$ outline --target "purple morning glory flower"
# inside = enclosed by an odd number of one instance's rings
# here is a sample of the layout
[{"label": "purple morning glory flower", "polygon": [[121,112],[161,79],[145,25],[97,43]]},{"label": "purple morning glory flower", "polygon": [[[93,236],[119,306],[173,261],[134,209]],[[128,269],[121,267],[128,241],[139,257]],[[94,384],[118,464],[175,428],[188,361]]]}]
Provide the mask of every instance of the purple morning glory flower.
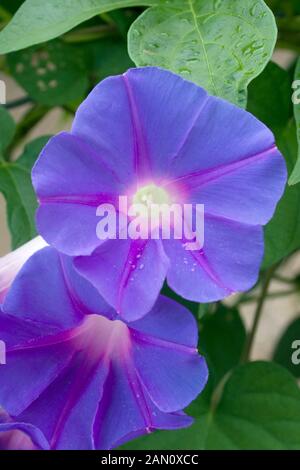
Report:
[{"label": "purple morning glory flower", "polygon": [[[205,90],[167,71],[157,68],[130,69],[125,75],[107,78],[96,87],[78,109],[71,132],[63,132],[51,139],[42,152],[33,170],[33,182],[40,204],[37,214],[38,229],[47,242],[63,253],[76,257],[75,266],[98,290],[103,297],[126,319],[133,320],[151,310],[166,277],[170,287],[183,297],[194,301],[207,302],[218,300],[235,292],[249,289],[256,282],[263,253],[263,225],[269,221],[283,192],[286,180],[285,163],[274,142],[274,136],[268,128],[249,113],[221,99],[208,95]],[[151,201],[155,203],[204,204],[204,246],[192,252],[186,249],[185,239],[135,239],[99,240],[96,231],[98,220],[95,209],[102,204],[116,206],[119,195],[126,195],[130,201]]]},{"label": "purple morning glory flower", "polygon": [[99,295],[96,289],[74,270],[71,259],[48,246],[32,256],[18,274],[6,297],[0,316],[0,339],[6,343],[7,356],[5,365],[1,366],[0,383],[0,405],[11,416],[15,426],[25,423],[41,433],[39,447],[54,449],[109,449],[137,436],[158,429],[176,429],[191,425],[192,419],[181,411],[201,392],[207,380],[207,369],[205,361],[197,352],[197,326],[193,317],[185,308],[171,300],[160,296],[150,313],[142,319],[128,324],[119,319],[116,313]]}]

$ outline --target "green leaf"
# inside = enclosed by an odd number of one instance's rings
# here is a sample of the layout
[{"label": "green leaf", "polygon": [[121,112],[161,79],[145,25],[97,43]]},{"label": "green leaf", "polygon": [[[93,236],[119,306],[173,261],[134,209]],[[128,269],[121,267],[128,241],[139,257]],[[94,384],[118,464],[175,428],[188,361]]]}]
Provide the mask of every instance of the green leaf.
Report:
[{"label": "green leaf", "polygon": [[207,89],[211,93],[226,99],[241,106],[245,106],[247,97],[247,86],[252,80],[261,73],[271,56],[276,42],[277,32],[275,20],[272,13],[262,0],[216,0],[175,0],[147,10],[133,23],[129,31],[129,54],[137,66],[160,66],[175,72]]},{"label": "green leaf", "polygon": [[[133,21],[138,17],[140,13],[135,10],[125,9],[127,10],[121,9],[110,12],[109,14],[105,13],[103,17],[108,16],[110,24],[115,24],[118,30],[126,42],[126,49],[127,47],[127,34],[130,26]],[[159,1],[161,0],[157,0],[157,4]]]},{"label": "green leaf", "polygon": [[16,162],[0,162],[0,190],[3,194],[6,200],[7,206],[7,217],[12,239],[12,248],[14,249],[33,238],[36,234],[34,219],[34,215],[37,203],[34,191],[31,182],[31,168],[41,150],[46,143],[49,137],[40,137],[30,143],[26,146],[22,155]]},{"label": "green leaf", "polygon": [[123,40],[117,39],[107,39],[105,38],[93,43],[89,46],[94,60],[93,67],[93,78],[97,82],[109,76],[121,74],[134,65],[129,56],[127,50],[127,44]]},{"label": "green leaf", "polygon": [[20,7],[23,2],[23,0],[1,0],[1,6],[4,10],[8,12],[13,13]]},{"label": "green leaf", "polygon": [[33,100],[43,104],[52,106],[66,104],[74,100],[79,100],[84,94],[88,86],[88,81],[86,69],[86,63],[80,48],[75,47],[64,43],[60,40],[56,40],[44,45],[36,46],[26,50],[10,54],[7,59],[10,71],[13,76],[29,95]]},{"label": "green leaf", "polygon": [[244,325],[237,310],[233,308],[228,308],[219,303],[217,310],[214,314],[206,315],[201,322],[200,333],[200,349],[209,364],[210,378],[216,386],[224,375],[239,363],[246,338],[246,333]]},{"label": "green leaf", "polygon": [[284,369],[272,363],[257,362],[248,364],[237,369],[225,386],[223,395],[210,425],[205,444],[206,449],[216,449],[220,448],[229,449],[300,449],[300,391],[293,377]]},{"label": "green leaf", "polygon": [[[266,268],[279,261],[300,247],[300,185],[291,186],[287,185],[283,196],[276,209],[275,214],[269,223],[265,226],[265,253],[263,267]],[[297,152],[297,145],[295,127],[294,122],[291,121],[283,132],[278,136],[277,145],[285,157],[289,173],[293,167],[296,160]]]},{"label": "green leaf", "polygon": [[162,449],[231,450],[263,450],[300,449],[300,391],[292,375],[283,368],[273,363],[261,362],[253,362],[236,369],[225,385],[219,402],[205,412],[203,408],[203,402],[200,397],[199,411],[195,405],[195,424],[186,430],[157,432],[149,436],[145,436],[124,446],[123,449]]},{"label": "green leaf", "polygon": [[[254,114],[268,126],[269,126],[275,135],[277,145],[285,158],[289,174],[290,174],[294,166],[297,156],[297,149],[296,132],[293,117],[293,113],[291,101],[291,78],[288,72],[270,62],[262,74],[249,86],[248,105],[248,110]],[[291,187],[287,185],[284,194],[277,207],[274,215],[270,222],[265,226],[265,255],[263,265],[264,269],[279,261],[291,253],[300,246],[300,186]]]},{"label": "green leaf", "polygon": [[300,182],[300,57],[298,61],[295,74],[295,81],[298,81],[295,84],[296,87],[294,95],[294,112],[296,123],[297,128],[298,148],[298,157],[297,162],[291,175],[289,180],[289,184],[292,185]]},{"label": "green leaf", "polygon": [[16,127],[16,125],[13,119],[8,111],[2,106],[0,106],[0,127],[1,131],[0,138],[0,158],[3,153],[12,140],[15,133]]},{"label": "green leaf", "polygon": [[212,307],[213,309],[215,304],[209,303],[203,303],[199,304],[197,315],[199,320],[203,320],[203,319],[210,311]]},{"label": "green leaf", "polygon": [[248,99],[247,110],[253,114],[270,128],[276,136],[279,133],[286,127],[288,121],[292,115],[292,104],[290,99],[291,87],[290,78],[288,72],[283,69],[273,62],[270,62],[260,76],[259,76],[249,85],[248,92]]},{"label": "green leaf", "polygon": [[291,16],[296,14],[300,14],[300,7],[299,0],[267,0],[267,2],[266,2],[273,11],[274,13],[280,17],[284,15]]},{"label": "green leaf", "polygon": [[0,32],[0,54],[4,54],[26,48],[30,46],[44,42],[57,37],[73,28],[79,24],[101,13],[125,7],[140,6],[138,5],[150,6],[159,2],[154,0],[69,0],[65,1],[57,0],[26,0],[21,6],[14,16],[10,23]]},{"label": "green leaf", "polygon": [[299,345],[298,349],[300,349],[300,318],[298,318],[289,325],[276,346],[273,357],[273,360],[279,364],[287,368],[295,377],[300,378],[300,364],[294,364],[292,360],[292,356],[295,351],[295,348],[293,348],[293,344],[295,341],[299,341]]}]

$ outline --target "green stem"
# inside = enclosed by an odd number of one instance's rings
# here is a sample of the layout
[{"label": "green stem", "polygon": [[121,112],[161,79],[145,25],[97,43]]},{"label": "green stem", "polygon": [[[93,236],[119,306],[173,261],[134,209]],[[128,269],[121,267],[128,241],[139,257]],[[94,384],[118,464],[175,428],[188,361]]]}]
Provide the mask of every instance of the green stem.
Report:
[{"label": "green stem", "polygon": [[12,109],[23,105],[25,104],[32,103],[32,99],[30,97],[26,96],[9,102],[4,105],[4,107],[8,109]]},{"label": "green stem", "polygon": [[13,143],[9,147],[7,152],[10,156],[15,147],[22,141],[30,130],[49,112],[50,108],[43,105],[35,104],[25,115],[18,125],[16,131]]},{"label": "green stem", "polygon": [[111,24],[108,25],[104,25],[96,26],[91,26],[93,27],[79,29],[65,34],[62,38],[65,42],[72,43],[77,43],[86,42],[106,37],[114,37],[118,35],[118,32],[116,26]]},{"label": "green stem", "polygon": [[274,265],[266,272],[260,296],[259,295],[258,303],[256,309],[252,326],[245,344],[245,347],[241,357],[241,363],[248,362],[258,327],[261,316],[263,309],[265,300],[267,296],[268,290],[274,273],[277,268],[277,265]]},{"label": "green stem", "polygon": [[229,370],[224,376],[217,385],[212,394],[210,405],[211,417],[215,412],[223,394],[223,391],[225,386],[232,374],[232,370]]},{"label": "green stem", "polygon": [[[272,299],[279,298],[299,293],[299,288],[295,288],[287,291],[283,291],[273,292],[266,295],[266,299]],[[235,308],[242,304],[252,302],[258,301],[260,297],[254,296],[244,296],[235,304]]]},{"label": "green stem", "polygon": [[295,280],[293,279],[287,278],[283,276],[280,274],[275,273],[273,277],[277,280],[285,284],[291,285],[295,285]]},{"label": "green stem", "polygon": [[109,14],[110,13],[101,13],[99,16],[104,22],[110,25],[114,25],[115,27],[115,23],[114,21]]}]

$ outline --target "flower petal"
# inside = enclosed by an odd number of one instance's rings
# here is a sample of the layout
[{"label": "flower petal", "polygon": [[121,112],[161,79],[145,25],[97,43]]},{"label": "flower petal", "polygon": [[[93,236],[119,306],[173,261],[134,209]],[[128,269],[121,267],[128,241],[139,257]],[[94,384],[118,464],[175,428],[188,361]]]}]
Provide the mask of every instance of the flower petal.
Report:
[{"label": "flower petal", "polygon": [[136,322],[131,323],[131,335],[133,343],[134,362],[140,379],[152,400],[161,411],[172,412],[185,408],[202,390],[207,382],[208,372],[205,360],[197,353],[197,325],[191,313],[182,306],[167,298],[160,297],[153,310],[144,318]]},{"label": "flower petal", "polygon": [[90,254],[101,242],[96,235],[96,229],[99,219],[96,213],[98,205],[106,203],[116,204],[118,195],[124,192],[124,185],[119,182],[112,169],[107,168],[106,162],[87,142],[69,133],[63,132],[52,138],[43,150],[32,171],[32,180],[39,199],[40,205],[37,214],[37,224],[40,233],[44,235],[48,242],[67,255]]},{"label": "flower petal", "polygon": [[3,303],[5,297],[16,275],[23,265],[32,254],[46,246],[48,244],[39,236],[33,239],[10,253],[0,258],[0,302]]},{"label": "flower petal", "polygon": [[197,172],[198,173],[224,166],[267,152],[274,147],[275,140],[271,131],[261,122],[250,113],[228,102],[217,97],[210,96],[202,113],[196,121],[183,145],[177,149],[176,155],[172,162],[172,178],[179,178]]},{"label": "flower petal", "polygon": [[250,289],[255,283],[258,277],[259,269],[263,254],[263,231],[261,227],[243,224],[216,217],[206,216],[204,225],[205,237],[203,250],[194,251],[186,249],[186,244],[178,240],[164,240],[164,246],[167,254],[171,261],[171,266],[168,272],[167,281],[170,287],[180,295],[191,300],[205,303],[221,299],[235,292]]},{"label": "flower petal", "polygon": [[0,407],[0,450],[29,450],[42,449],[46,450],[49,448],[49,444],[40,430],[30,424],[13,421]]},{"label": "flower petal", "polygon": [[[36,191],[41,202],[47,202],[52,199],[60,201],[78,200],[78,204],[95,200],[100,199],[102,194],[107,194],[118,195],[124,188],[124,184],[121,184],[113,170],[107,167],[102,155],[97,153],[94,148],[90,146],[88,142],[73,134],[68,132],[61,132],[50,139],[42,151],[32,171],[32,180]],[[73,170],[70,176],[70,166]]]},{"label": "flower petal", "polygon": [[208,98],[207,92],[199,87],[166,70],[153,67],[146,67],[128,70],[123,79],[127,87],[136,116],[135,124],[136,134],[140,141],[138,147],[143,149],[144,160],[148,160],[148,179],[151,180],[151,176],[158,180],[167,178],[172,173],[171,167],[179,149],[188,137],[191,129],[194,125],[195,120],[199,118]]},{"label": "flower petal", "polygon": [[47,441],[41,431],[37,428],[29,424],[18,422],[11,422],[7,423],[0,423],[0,450],[32,450],[39,449],[48,450],[49,446]]},{"label": "flower petal", "polygon": [[105,166],[115,173],[120,181],[126,182],[131,186],[136,184],[135,161],[135,140],[134,136],[135,130],[133,127],[130,107],[127,91],[122,79],[119,75],[118,77],[109,77],[96,86],[78,109],[72,127],[72,134],[81,138],[88,143],[103,160]]},{"label": "flower petal", "polygon": [[[287,173],[283,157],[278,151],[276,147],[272,147],[271,149],[253,157],[246,158],[234,163],[218,167],[214,169],[188,175],[177,180],[175,186],[180,185],[181,190],[186,194],[186,202],[197,204],[204,204],[204,212],[248,224],[257,225],[264,225],[269,221],[273,214],[277,203],[283,193],[286,181]],[[172,187],[171,183],[168,187]]]},{"label": "flower petal", "polygon": [[118,314],[126,320],[131,321],[141,317],[147,313],[153,306],[164,281],[168,267],[168,260],[163,250],[161,241],[157,240],[135,240],[128,239],[124,240],[111,240],[106,242],[89,257],[82,257],[76,258],[74,262],[77,270],[94,285],[107,302],[115,308]]},{"label": "flower petal", "polygon": [[[45,248],[34,255],[24,266],[15,280],[4,305],[5,313],[0,313],[0,335],[7,343],[7,362],[0,375],[0,402],[19,423],[29,423],[41,430],[51,449],[75,449],[112,448],[138,435],[158,429],[175,429],[187,426],[193,421],[180,411],[202,390],[207,378],[207,369],[204,361],[197,353],[197,329],[194,319],[183,307],[168,299],[162,297],[147,318],[128,324],[116,318],[116,314],[101,316],[101,309],[106,306],[95,289],[75,271],[71,258],[58,254],[53,248]],[[149,264],[160,244],[148,247],[143,240],[138,240],[129,260],[140,260],[147,253]],[[160,378],[153,376],[157,361],[162,362]],[[33,300],[29,299],[28,289],[34,291]],[[136,313],[132,298],[132,311]],[[124,244],[127,251],[133,248]],[[49,289],[54,300],[48,294]]]},{"label": "flower petal", "polygon": [[97,368],[91,369],[86,361],[86,356],[84,352],[83,355],[77,354],[71,361],[68,366],[52,384],[40,395],[39,399],[32,403],[18,419],[32,422],[43,431],[50,444],[51,449],[62,450],[88,450],[94,449],[93,431],[93,427],[95,416],[102,393],[103,386],[107,375],[107,369],[102,361]]},{"label": "flower petal", "polygon": [[156,429],[175,429],[189,426],[192,422],[191,418],[181,413],[166,414],[161,412],[151,401],[145,389],[138,378],[133,364],[129,357],[121,361],[117,361],[112,364],[108,378],[105,386],[103,398],[100,403],[94,429],[95,447],[98,449],[110,449],[118,446],[130,440],[143,434],[149,433]]},{"label": "flower petal", "polygon": [[[104,449],[114,447],[134,436],[150,432],[156,429],[176,429],[190,425],[192,420],[181,412],[165,415],[151,400],[148,389],[141,382],[132,353],[129,327],[121,321],[112,321],[93,314],[77,328],[61,333],[29,341],[13,350],[9,350],[7,376],[4,375],[4,387],[0,378],[0,399],[10,411],[14,413],[18,421],[31,423],[42,431],[49,443],[51,449],[90,449],[97,448]],[[16,388],[14,377],[19,378],[22,387]],[[58,364],[55,373],[51,373],[54,363]],[[28,363],[32,372],[28,374],[25,367]],[[16,393],[11,392],[16,389]]]},{"label": "flower petal", "polygon": [[1,366],[0,385],[0,402],[10,415],[17,416],[29,406],[55,379],[64,368],[74,353],[68,346],[63,343],[56,343],[46,346],[34,346],[30,342],[25,345],[13,348],[7,350],[7,360],[5,366]]},{"label": "flower petal", "polygon": [[138,331],[147,335],[161,339],[173,343],[177,343],[192,348],[196,348],[198,341],[198,329],[195,319],[191,313],[182,305],[167,297],[160,295],[154,306],[149,313],[141,319],[133,322],[130,325],[134,331]]},{"label": "flower petal", "polygon": [[48,247],[34,254],[20,271],[9,293],[3,306],[5,313],[36,323],[39,327],[44,326],[45,331],[50,325],[52,329],[60,330],[69,328],[81,322],[85,314],[96,313],[112,317],[116,315],[113,309],[104,301],[95,288],[75,271],[72,265],[72,258],[60,254],[52,248]]}]

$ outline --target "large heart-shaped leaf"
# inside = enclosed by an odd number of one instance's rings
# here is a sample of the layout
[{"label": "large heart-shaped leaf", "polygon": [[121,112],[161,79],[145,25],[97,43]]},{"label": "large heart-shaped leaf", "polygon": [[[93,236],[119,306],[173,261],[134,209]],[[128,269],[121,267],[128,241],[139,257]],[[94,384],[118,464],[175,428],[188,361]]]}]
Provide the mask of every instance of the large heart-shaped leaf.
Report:
[{"label": "large heart-shaped leaf", "polygon": [[246,331],[243,323],[238,311],[234,308],[228,308],[221,304],[218,304],[216,312],[205,316],[202,320],[200,326],[200,335],[199,346],[209,365],[209,380],[215,387],[227,373],[238,364],[241,357],[246,337]]},{"label": "large heart-shaped leaf", "polygon": [[282,133],[292,115],[292,104],[290,99],[291,87],[291,81],[288,72],[272,62],[269,62],[264,71],[249,85],[248,92],[248,98],[247,109],[270,128],[276,136]]},{"label": "large heart-shaped leaf", "polygon": [[300,391],[292,375],[282,367],[272,363],[262,362],[253,362],[236,369],[225,385],[220,399],[217,403],[213,403],[205,410],[204,403],[200,396],[193,408],[196,423],[186,430],[158,432],[132,442],[122,447],[128,449],[163,449],[230,450],[267,450],[300,449]]},{"label": "large heart-shaped leaf", "polygon": [[83,96],[88,86],[88,82],[85,59],[80,49],[64,43],[60,40],[56,40],[44,45],[34,46],[23,51],[19,51],[9,55],[7,59],[10,70],[16,80],[33,99],[39,103],[52,106],[66,104],[75,100],[80,100]]},{"label": "large heart-shaped leaf", "polygon": [[[270,63],[262,74],[249,86],[248,109],[267,125],[271,128],[275,135],[277,144],[286,159],[289,175],[294,167],[297,156],[297,150],[296,131],[292,114],[292,104],[290,99],[291,93],[291,81],[289,73],[274,64]],[[291,187],[287,185],[284,194],[277,207],[274,216],[265,228],[265,256],[263,266],[265,268],[279,261],[283,258],[288,255],[300,246],[300,185]]]},{"label": "large heart-shaped leaf", "polygon": [[298,61],[295,74],[295,80],[294,84],[295,88],[294,97],[294,111],[296,122],[297,129],[298,145],[298,157],[297,162],[291,175],[288,183],[292,185],[300,182],[300,57]]},{"label": "large heart-shaped leaf", "polygon": [[104,38],[100,40],[93,42],[89,47],[90,52],[93,60],[93,76],[96,82],[97,82],[109,76],[121,74],[134,65],[128,55],[126,42],[119,38],[113,39]]},{"label": "large heart-shaped leaf", "polygon": [[34,215],[37,203],[33,188],[31,182],[31,168],[42,148],[46,143],[49,137],[40,137],[30,143],[26,146],[22,155],[16,162],[0,162],[0,190],[3,194],[6,200],[7,206],[7,215],[8,223],[12,239],[12,247],[16,248],[33,238],[36,234]]},{"label": "large heart-shaped leaf", "polygon": [[174,0],[163,5],[153,7],[145,11],[132,25],[129,31],[129,53],[133,61],[139,66],[154,65],[169,69],[202,86],[215,95],[220,96],[242,106],[246,105],[247,86],[251,80],[261,73],[271,56],[276,42],[277,30],[273,14],[262,0],[225,0]]},{"label": "large heart-shaped leaf", "polygon": [[26,0],[21,6],[14,16],[12,20],[0,33],[0,54],[3,54],[25,48],[57,37],[96,15],[105,12],[120,8],[143,5],[148,6],[158,3],[161,0],[68,0],[64,1],[60,0]]},{"label": "large heart-shaped leaf", "polygon": [[[300,247],[300,185],[291,186],[287,185],[284,194],[277,207],[274,215],[270,222],[265,226],[265,255],[263,265],[265,268],[279,261],[290,254],[295,250]],[[291,121],[285,129],[278,135],[277,142],[278,146],[285,158],[288,167],[289,175],[295,163],[297,154],[297,150],[296,131],[294,123]]]},{"label": "large heart-shaped leaf", "polygon": [[287,328],[282,335],[275,349],[273,358],[275,362],[285,367],[296,377],[300,378],[300,365],[298,362],[300,355],[297,350],[300,350],[300,318],[297,318],[290,323]]}]

